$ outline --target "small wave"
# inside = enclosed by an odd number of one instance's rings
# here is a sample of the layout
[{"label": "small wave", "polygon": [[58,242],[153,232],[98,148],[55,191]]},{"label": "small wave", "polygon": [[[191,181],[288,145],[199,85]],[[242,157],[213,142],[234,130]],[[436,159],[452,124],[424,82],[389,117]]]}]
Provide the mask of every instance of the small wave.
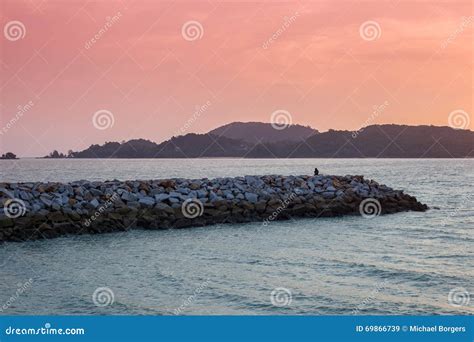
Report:
[{"label": "small wave", "polygon": [[341,264],[345,265],[343,269],[348,269],[355,273],[357,276],[364,275],[371,277],[375,277],[383,280],[387,279],[393,282],[396,280],[400,280],[404,282],[409,281],[415,282],[417,283],[422,282],[426,285],[428,283],[433,285],[436,284],[444,284],[447,282],[453,282],[453,283],[466,281],[466,279],[456,276],[436,273],[430,272],[430,273],[414,270],[390,268],[386,266],[382,266],[345,260],[334,259],[330,259],[330,261],[336,264]]},{"label": "small wave", "polygon": [[450,254],[448,255],[436,255],[428,256],[425,258],[430,259],[454,259],[465,258],[469,259],[474,257],[472,255],[462,254]]}]

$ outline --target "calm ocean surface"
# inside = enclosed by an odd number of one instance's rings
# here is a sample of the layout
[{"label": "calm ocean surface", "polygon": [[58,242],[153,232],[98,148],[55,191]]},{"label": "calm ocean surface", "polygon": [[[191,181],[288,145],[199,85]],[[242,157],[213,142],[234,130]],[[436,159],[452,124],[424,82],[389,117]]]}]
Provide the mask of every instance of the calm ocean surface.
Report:
[{"label": "calm ocean surface", "polygon": [[[326,159],[260,160],[249,159],[145,160],[46,160],[24,159],[17,161],[0,161],[1,181],[56,181],[124,179],[150,179],[176,177],[190,178],[236,176],[255,174],[311,174],[315,166],[324,174],[361,174],[416,196],[422,202],[439,209],[422,213],[408,212],[368,219],[361,217],[307,219],[273,222],[266,227],[259,223],[223,225],[178,230],[136,231],[90,236],[74,236],[42,241],[0,244],[0,314],[175,314],[344,314],[474,314],[474,160],[420,160]],[[113,293],[113,304],[103,307],[95,305],[91,296],[98,287],[108,287]],[[271,294],[276,287],[289,290],[278,297],[276,305],[272,305]],[[448,297],[450,290],[455,300],[460,306],[449,304]]]}]

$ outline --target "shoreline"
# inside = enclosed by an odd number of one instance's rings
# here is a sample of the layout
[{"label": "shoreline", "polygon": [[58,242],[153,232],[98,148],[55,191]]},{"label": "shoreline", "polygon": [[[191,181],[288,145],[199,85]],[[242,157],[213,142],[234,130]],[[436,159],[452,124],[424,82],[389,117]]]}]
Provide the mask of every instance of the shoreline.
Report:
[{"label": "shoreline", "polygon": [[93,234],[136,229],[159,229],[182,228],[223,223],[261,222],[265,226],[276,220],[283,220],[295,217],[332,217],[346,215],[360,215],[370,218],[380,215],[406,211],[424,211],[429,208],[412,196],[360,176],[333,176],[329,175],[309,176],[293,176],[265,175],[255,176],[191,179],[180,178],[127,181],[78,181],[66,183],[48,182],[0,183],[0,201],[2,208],[0,215],[0,241],[24,241],[51,238],[72,234]]},{"label": "shoreline", "polygon": [[[284,157],[280,158],[246,157],[242,159],[254,160],[258,159],[263,160],[276,160],[281,159],[285,160],[287,159],[291,160],[306,159],[317,160],[334,159],[341,160],[341,159],[356,160],[417,160],[474,160],[474,154],[473,156],[459,157],[340,157],[336,156],[330,157]],[[214,156],[212,157],[158,157],[154,158],[140,157],[132,158],[134,157],[116,157],[84,158],[80,157],[68,158],[59,158],[37,157],[21,157],[14,159],[0,159],[1,160],[174,160],[172,159],[179,160],[187,159],[194,160],[219,159],[241,159],[243,158],[238,156],[230,157],[224,157]]]}]

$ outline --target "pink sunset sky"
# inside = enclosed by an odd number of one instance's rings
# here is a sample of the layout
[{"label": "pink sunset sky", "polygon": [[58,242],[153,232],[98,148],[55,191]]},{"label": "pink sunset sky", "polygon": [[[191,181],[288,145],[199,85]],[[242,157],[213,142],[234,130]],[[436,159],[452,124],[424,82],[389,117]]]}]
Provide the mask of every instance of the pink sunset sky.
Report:
[{"label": "pink sunset sky", "polygon": [[[464,112],[465,128],[472,129],[473,89],[473,14],[471,1],[336,1],[285,2],[215,1],[155,1],[147,0],[95,1],[69,0],[42,1],[0,0],[0,67],[1,153],[11,151],[20,156],[43,156],[56,149],[62,152],[82,150],[91,144],[142,138],[160,142],[180,132],[204,133],[221,125],[235,121],[255,121],[270,122],[272,113],[278,110],[288,111],[293,123],[309,125],[321,131],[332,129],[355,130],[366,124],[384,123],[448,125],[449,113],[460,111]],[[98,123],[93,120],[95,113],[104,109],[113,121]],[[196,107],[205,105],[206,109],[195,115]],[[374,106],[382,106],[383,110],[374,115]]]}]

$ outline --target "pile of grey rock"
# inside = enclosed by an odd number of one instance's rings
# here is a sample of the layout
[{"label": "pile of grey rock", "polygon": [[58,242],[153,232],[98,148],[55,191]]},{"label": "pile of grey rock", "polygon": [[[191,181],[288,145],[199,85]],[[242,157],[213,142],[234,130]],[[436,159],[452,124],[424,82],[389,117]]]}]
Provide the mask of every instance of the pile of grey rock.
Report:
[{"label": "pile of grey rock", "polygon": [[353,214],[368,217],[409,210],[423,211],[429,208],[414,197],[371,180],[367,180],[362,176],[295,176],[265,175],[211,179],[172,179],[125,181],[116,180],[101,182],[79,181],[68,183],[0,183],[0,241],[22,241],[56,237],[67,234],[99,233],[126,230],[136,228],[155,229],[179,228],[220,223],[234,223],[260,221],[266,225],[275,220],[287,219],[291,217],[326,217]]}]

